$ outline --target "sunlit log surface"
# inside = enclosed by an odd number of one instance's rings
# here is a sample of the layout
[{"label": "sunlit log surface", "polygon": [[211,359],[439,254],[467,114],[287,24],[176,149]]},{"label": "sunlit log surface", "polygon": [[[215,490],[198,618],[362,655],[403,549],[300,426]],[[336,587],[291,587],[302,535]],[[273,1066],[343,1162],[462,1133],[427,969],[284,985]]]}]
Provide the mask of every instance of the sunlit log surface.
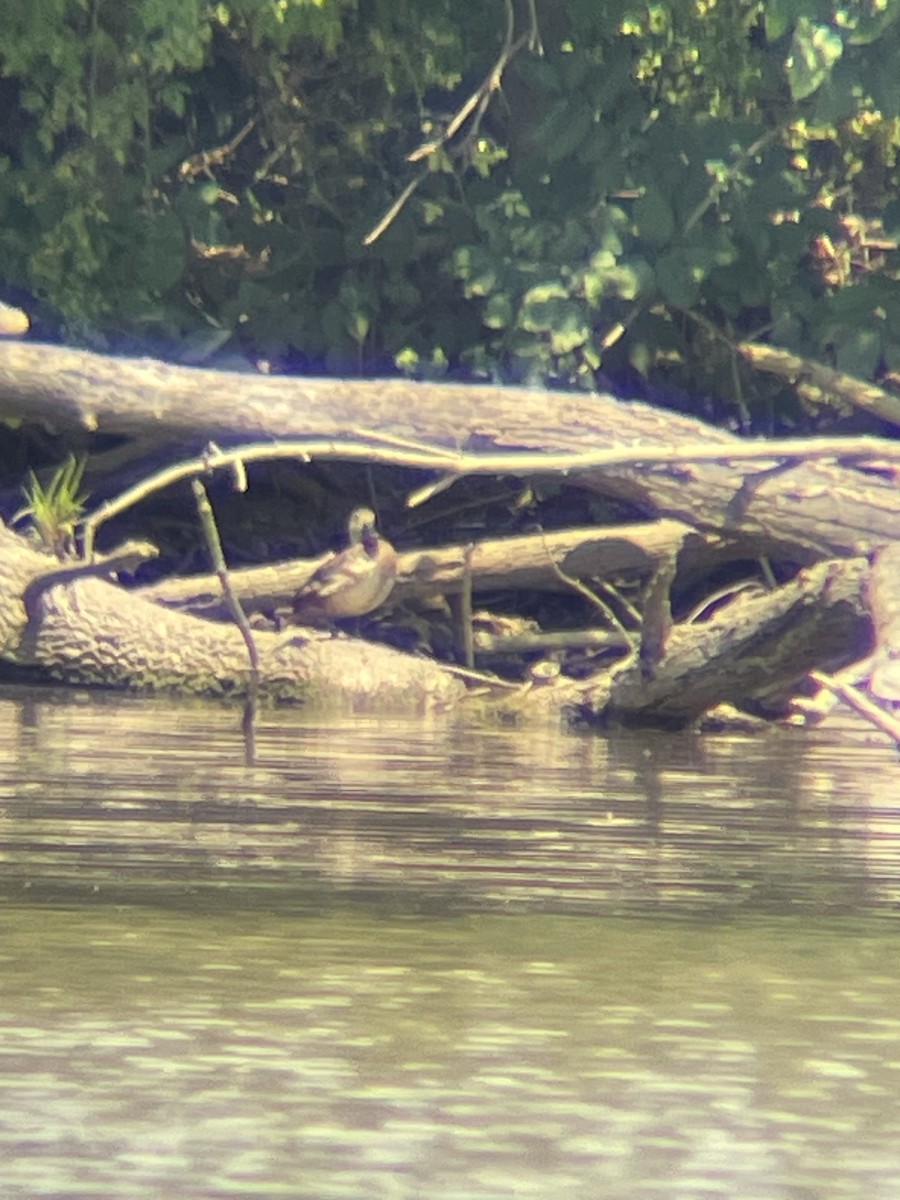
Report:
[{"label": "sunlit log surface", "polygon": [[585,451],[644,446],[672,449],[673,463],[647,468],[640,463],[578,472],[578,485],[631,502],[651,516],[670,516],[703,529],[743,536],[760,553],[787,547],[815,547],[823,554],[857,553],[900,536],[900,491],[891,478],[819,462],[799,463],[784,471],[762,471],[752,464],[712,463],[678,466],[677,446],[684,443],[739,447],[743,440],[696,420],[636,402],[624,403],[611,396],[480,385],[425,383],[394,379],[372,380],[277,377],[194,369],[147,359],[119,359],[37,343],[0,341],[0,414],[35,421],[63,431],[93,431],[160,440],[199,451],[210,439],[226,442],[306,436],[351,440],[367,431],[454,449],[481,450]]}]

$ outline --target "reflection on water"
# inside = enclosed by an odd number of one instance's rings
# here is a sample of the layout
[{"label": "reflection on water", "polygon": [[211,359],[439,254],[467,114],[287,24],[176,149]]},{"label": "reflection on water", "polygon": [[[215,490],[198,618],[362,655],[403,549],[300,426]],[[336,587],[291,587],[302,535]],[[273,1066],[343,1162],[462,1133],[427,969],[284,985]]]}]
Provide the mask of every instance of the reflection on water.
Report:
[{"label": "reflection on water", "polygon": [[849,729],[845,737],[785,730],[735,738],[622,733],[605,738],[550,729],[496,729],[445,719],[410,721],[356,718],[324,724],[294,709],[267,714],[258,733],[259,764],[246,769],[235,709],[170,705],[111,697],[80,704],[0,700],[0,895],[74,899],[96,893],[125,902],[228,890],[230,905],[257,900],[307,910],[351,898],[392,905],[395,911],[547,911],[638,915],[792,911],[847,913],[895,909],[900,899],[900,794],[892,748]]},{"label": "reflection on water", "polygon": [[296,710],[267,714],[258,739],[259,765],[246,769],[235,710],[109,698],[59,702],[0,696],[0,1197],[290,1197],[296,1200],[496,1200],[511,1198],[598,1200],[895,1200],[900,1193],[900,966],[895,919],[900,889],[900,795],[894,754],[850,729],[844,738],[776,730],[757,738],[569,735],[557,730],[483,729],[458,721],[344,720],[327,726]]},{"label": "reflection on water", "polygon": [[647,1197],[654,1199],[836,1197],[895,1200],[900,1191],[900,966],[890,933],[847,924],[802,923],[790,918],[705,926],[599,918],[519,916],[376,918],[357,915],[191,914],[109,906],[92,910],[20,909],[6,913],[0,1003],[0,1174],[3,1196],[63,1196],[376,1198]]}]

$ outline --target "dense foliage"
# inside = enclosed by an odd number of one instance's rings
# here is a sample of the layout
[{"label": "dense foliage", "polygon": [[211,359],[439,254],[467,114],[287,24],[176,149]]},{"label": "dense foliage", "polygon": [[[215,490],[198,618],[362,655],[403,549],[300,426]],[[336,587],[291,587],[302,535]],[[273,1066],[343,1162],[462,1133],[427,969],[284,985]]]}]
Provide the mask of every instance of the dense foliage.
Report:
[{"label": "dense foliage", "polygon": [[778,383],[749,379],[732,349],[733,341],[756,336],[870,380],[900,368],[900,199],[900,0],[670,0],[651,4],[617,0],[220,0],[0,0],[0,279],[6,299],[25,300],[70,340],[96,346],[139,348],[199,362],[221,348],[308,371],[441,373],[592,386],[604,379],[718,395],[732,413],[757,419],[774,406],[791,418]]}]

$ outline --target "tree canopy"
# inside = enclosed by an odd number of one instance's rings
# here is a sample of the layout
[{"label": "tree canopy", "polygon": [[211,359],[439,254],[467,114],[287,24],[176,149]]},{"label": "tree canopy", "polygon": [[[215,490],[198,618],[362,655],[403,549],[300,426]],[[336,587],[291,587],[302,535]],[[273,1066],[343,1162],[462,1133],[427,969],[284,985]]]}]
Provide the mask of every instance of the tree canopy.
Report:
[{"label": "tree canopy", "polygon": [[44,328],[92,348],[147,350],[194,363],[225,350],[304,371],[373,374],[391,372],[595,387],[604,378],[647,390],[661,387],[717,396],[721,412],[747,424],[795,420],[792,395],[777,378],[751,378],[732,346],[755,337],[866,380],[900,373],[900,166],[900,0],[666,0],[660,4],[617,0],[305,0],[0,0],[0,275],[4,298],[28,304]]}]

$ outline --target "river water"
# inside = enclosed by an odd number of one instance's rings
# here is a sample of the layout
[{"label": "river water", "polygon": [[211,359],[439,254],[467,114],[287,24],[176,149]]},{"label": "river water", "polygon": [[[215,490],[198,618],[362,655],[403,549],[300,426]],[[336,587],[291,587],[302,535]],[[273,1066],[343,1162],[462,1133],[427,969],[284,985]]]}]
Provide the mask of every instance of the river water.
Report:
[{"label": "river water", "polygon": [[320,718],[292,709],[263,715],[254,766],[248,768],[234,708],[5,689],[0,703],[0,1197],[289,1197],[301,1200],[634,1200],[895,1200],[900,1194],[900,777],[894,751],[852,724],[827,733],[773,730],[754,736],[592,735],[545,728],[491,728],[457,719]]}]

